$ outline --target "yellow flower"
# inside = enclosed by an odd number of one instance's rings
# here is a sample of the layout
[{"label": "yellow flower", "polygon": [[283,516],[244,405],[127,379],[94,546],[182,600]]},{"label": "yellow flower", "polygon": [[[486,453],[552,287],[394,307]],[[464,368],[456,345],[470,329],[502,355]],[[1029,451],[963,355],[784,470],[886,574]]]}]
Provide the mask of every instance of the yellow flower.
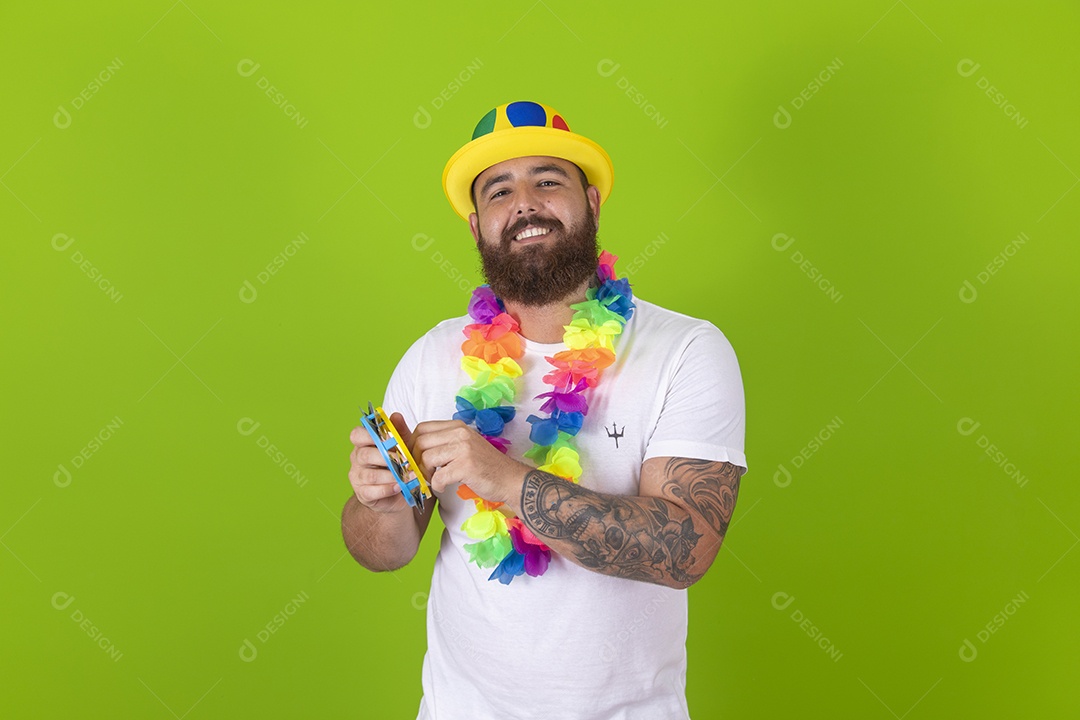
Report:
[{"label": "yellow flower", "polygon": [[522,376],[522,369],[514,359],[509,357],[504,357],[493,363],[489,363],[481,358],[474,356],[466,356],[462,358],[461,366],[474,382],[479,374],[486,372],[494,376],[505,376],[511,378]]},{"label": "yellow flower", "polygon": [[538,470],[558,476],[573,482],[577,482],[582,473],[579,454],[572,448],[563,446],[557,448],[548,453],[547,463],[539,467]]}]

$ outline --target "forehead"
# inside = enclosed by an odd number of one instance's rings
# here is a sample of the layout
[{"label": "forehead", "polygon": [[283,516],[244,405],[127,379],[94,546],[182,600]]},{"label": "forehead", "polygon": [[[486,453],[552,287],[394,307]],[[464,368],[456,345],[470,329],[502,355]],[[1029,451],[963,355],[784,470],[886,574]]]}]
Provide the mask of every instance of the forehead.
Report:
[{"label": "forehead", "polygon": [[507,174],[514,176],[527,174],[531,168],[549,165],[556,165],[562,168],[572,178],[576,173],[576,166],[572,163],[561,158],[546,156],[525,156],[507,160],[489,167],[479,174],[474,181],[477,188],[481,187],[485,179],[498,175]]}]

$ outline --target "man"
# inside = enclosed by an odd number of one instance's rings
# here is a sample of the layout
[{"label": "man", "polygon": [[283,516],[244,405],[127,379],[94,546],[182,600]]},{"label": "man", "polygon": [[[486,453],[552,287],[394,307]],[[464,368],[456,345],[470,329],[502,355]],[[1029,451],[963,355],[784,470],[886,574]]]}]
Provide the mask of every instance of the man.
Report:
[{"label": "man", "polygon": [[[688,718],[685,691],[688,586],[700,579],[715,559],[731,517],[744,469],[744,391],[731,344],[715,326],[631,297],[627,282],[614,278],[609,254],[599,256],[596,236],[601,206],[612,190],[612,163],[600,145],[570,131],[564,118],[544,104],[517,101],[491,110],[443,171],[444,189],[455,211],[468,222],[491,290],[477,290],[468,316],[444,321],[415,342],[394,370],[383,403],[430,484],[446,527],[435,563],[427,610],[428,649],[424,659],[419,720],[510,718]],[[350,480],[354,492],[342,512],[343,536],[356,561],[370,570],[397,569],[413,559],[436,503],[419,514],[408,506],[364,428],[353,429]]]}]

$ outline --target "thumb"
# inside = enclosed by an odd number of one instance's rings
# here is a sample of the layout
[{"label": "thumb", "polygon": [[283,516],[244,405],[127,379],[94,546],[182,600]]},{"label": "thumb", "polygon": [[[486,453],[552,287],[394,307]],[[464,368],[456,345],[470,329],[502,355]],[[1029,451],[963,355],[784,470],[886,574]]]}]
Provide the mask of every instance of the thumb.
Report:
[{"label": "thumb", "polygon": [[389,418],[410,451],[413,444],[413,436],[404,419],[400,412],[395,412]]}]

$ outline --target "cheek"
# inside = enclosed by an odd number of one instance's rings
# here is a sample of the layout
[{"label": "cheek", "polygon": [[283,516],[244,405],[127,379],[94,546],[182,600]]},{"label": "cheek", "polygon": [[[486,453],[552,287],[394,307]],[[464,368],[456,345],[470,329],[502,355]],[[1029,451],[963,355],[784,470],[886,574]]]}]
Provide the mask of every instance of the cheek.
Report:
[{"label": "cheek", "polygon": [[500,233],[496,228],[489,224],[480,224],[478,227],[479,236],[478,243],[487,246],[494,246],[499,244]]},{"label": "cheek", "polygon": [[545,199],[542,204],[542,208],[545,214],[559,219],[565,224],[567,218],[573,214],[573,208],[569,206],[566,202],[561,202],[553,198],[549,199]]},{"label": "cheek", "polygon": [[548,202],[547,205],[553,214],[561,220],[568,227],[578,221],[586,210],[587,206],[577,202],[565,201],[561,203]]},{"label": "cheek", "polygon": [[489,244],[497,246],[500,244],[506,227],[508,227],[507,219],[501,216],[493,216],[486,219],[485,224],[481,228],[484,240]]}]

